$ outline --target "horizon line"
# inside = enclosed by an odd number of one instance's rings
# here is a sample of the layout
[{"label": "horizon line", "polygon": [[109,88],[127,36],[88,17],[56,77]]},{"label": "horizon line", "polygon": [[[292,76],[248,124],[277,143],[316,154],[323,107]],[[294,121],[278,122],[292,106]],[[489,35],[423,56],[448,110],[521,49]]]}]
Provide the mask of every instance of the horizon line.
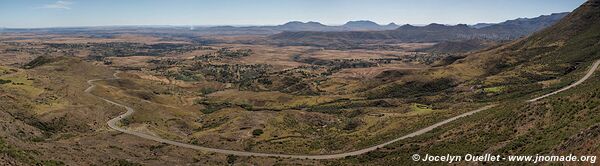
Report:
[{"label": "horizon line", "polygon": [[[281,24],[218,24],[134,24],[128,25],[124,24],[118,25],[79,25],[57,26],[51,26],[29,27],[10,27],[0,26],[0,29],[43,29],[66,28],[83,28],[106,27],[148,27],[152,28],[161,27],[185,27],[189,28],[194,27],[201,27],[206,28],[224,26],[229,26],[241,28],[246,27],[271,26],[278,26],[283,25],[287,23],[294,22],[301,22],[303,23],[314,22],[328,26],[342,26],[349,22],[356,21],[368,21],[376,23],[378,25],[383,26],[391,24],[395,24],[400,26],[403,25],[424,26],[432,24],[439,24],[451,26],[464,24],[465,25],[488,24],[496,24],[504,22],[509,20],[498,22],[489,22],[465,23],[439,23],[435,22],[427,23],[404,23],[400,24],[392,22],[385,24],[381,24],[377,22],[373,21],[369,19],[360,19],[358,20],[349,20],[344,23],[340,24],[333,24],[323,23],[319,21],[309,21],[291,20]],[[512,19],[508,19],[510,20],[525,19],[530,19],[539,17],[544,16],[549,16],[555,14],[569,13],[572,11],[568,11],[564,12],[557,12],[548,14],[544,14],[534,17],[521,17]]]}]

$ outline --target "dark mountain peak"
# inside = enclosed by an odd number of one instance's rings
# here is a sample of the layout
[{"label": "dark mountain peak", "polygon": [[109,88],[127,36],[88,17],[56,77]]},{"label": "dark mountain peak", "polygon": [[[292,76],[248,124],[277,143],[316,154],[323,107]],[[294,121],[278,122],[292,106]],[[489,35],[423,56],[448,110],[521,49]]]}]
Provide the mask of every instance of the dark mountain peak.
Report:
[{"label": "dark mountain peak", "polygon": [[318,22],[312,21],[308,21],[310,22],[306,22],[305,24],[309,24],[318,25],[324,25]]},{"label": "dark mountain peak", "polygon": [[472,28],[474,28],[478,29],[488,27],[496,24],[494,23],[478,23],[474,25],[471,25]]},{"label": "dark mountain peak", "polygon": [[278,29],[278,30],[289,31],[325,31],[330,29],[331,28],[318,22],[311,21],[307,22],[296,21],[292,21],[285,24],[274,27]]},{"label": "dark mountain peak", "polygon": [[289,22],[288,22],[280,26],[298,26],[311,25],[315,26],[313,25],[320,26],[326,26],[318,22],[310,21],[305,23],[300,21],[291,21]]},{"label": "dark mountain peak", "polygon": [[396,29],[397,30],[408,30],[415,29],[419,28],[419,27],[408,24],[405,24],[401,26]]},{"label": "dark mountain peak", "polygon": [[400,27],[400,26],[392,22],[393,23],[390,23],[384,26],[386,29],[390,30],[395,29]]},{"label": "dark mountain peak", "polygon": [[446,25],[442,24],[434,23],[432,23],[424,27],[429,28],[433,28],[448,27]]},{"label": "dark mountain peak", "polygon": [[346,23],[344,24],[347,25],[351,25],[362,24],[377,25],[378,25],[378,24],[372,21],[366,20],[360,20],[356,21],[349,21]]},{"label": "dark mountain peak", "polygon": [[381,25],[378,24],[372,21],[366,20],[361,20],[357,21],[350,21],[343,25],[342,26],[347,28],[362,29],[372,29],[381,28]]},{"label": "dark mountain peak", "polygon": [[458,24],[454,26],[458,27],[463,28],[465,27],[468,28],[470,27],[466,24]]},{"label": "dark mountain peak", "polygon": [[410,24],[405,24],[399,27],[402,28],[408,28],[417,27]]},{"label": "dark mountain peak", "polygon": [[284,26],[288,25],[292,25],[303,24],[303,22],[299,21],[292,21],[288,22],[282,25]]}]

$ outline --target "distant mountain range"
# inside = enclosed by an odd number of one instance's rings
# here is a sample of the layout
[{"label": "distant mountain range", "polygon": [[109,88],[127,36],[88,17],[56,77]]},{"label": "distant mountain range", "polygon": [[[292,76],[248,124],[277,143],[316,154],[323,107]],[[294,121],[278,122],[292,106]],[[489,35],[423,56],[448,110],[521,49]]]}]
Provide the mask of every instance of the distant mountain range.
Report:
[{"label": "distant mountain range", "polygon": [[[335,26],[325,25],[318,22],[308,22],[292,21],[282,25],[268,26],[247,26],[243,27],[231,26],[197,27],[192,28],[180,26],[118,26],[96,27],[41,28],[31,29],[18,29],[12,28],[0,29],[0,33],[9,32],[37,32],[67,34],[67,33],[90,34],[103,37],[113,35],[117,31],[123,33],[168,34],[183,37],[210,35],[269,35],[265,39],[258,41],[239,41],[246,42],[280,45],[306,45],[333,48],[355,48],[359,45],[366,44],[410,42],[431,42],[442,43],[439,48],[452,48],[457,51],[469,51],[473,48],[481,48],[486,46],[490,43],[494,43],[511,40],[529,35],[537,31],[552,25],[569,13],[556,13],[533,18],[520,18],[499,23],[482,23],[471,25],[462,24],[456,25],[431,24],[424,26],[404,25],[400,26],[394,23],[383,25],[368,20],[350,21],[342,25]],[[478,41],[478,43],[466,43],[462,41]]]},{"label": "distant mountain range", "polygon": [[[194,29],[194,31],[207,34],[256,34],[269,35],[284,32],[299,32],[304,33],[303,31],[320,32],[342,32],[355,33],[352,31],[382,31],[401,30],[399,25],[392,23],[385,25],[378,24],[372,21],[366,20],[360,20],[356,21],[351,21],[339,26],[331,26],[316,22],[311,21],[307,22],[294,21],[286,23],[282,25],[270,26],[247,26],[243,27],[227,26],[204,27]],[[555,13],[557,14],[545,15],[534,18],[521,18],[500,23],[481,23],[473,25],[467,25],[461,24],[453,26],[450,26],[438,24],[432,24],[430,25],[441,27],[441,26],[452,27],[464,27],[476,29],[485,29],[480,31],[493,30],[503,31],[501,35],[507,39],[511,39],[517,36],[522,36],[549,26],[569,13]],[[294,33],[294,36],[298,37],[299,33]],[[422,29],[427,29],[432,28],[427,26]]]},{"label": "distant mountain range", "polygon": [[[507,43],[500,46],[479,52],[467,55],[464,59],[449,66],[450,70],[461,71],[467,71],[470,73],[480,73],[488,76],[498,74],[504,81],[496,81],[500,84],[507,84],[511,83],[520,84],[537,84],[546,80],[559,78],[563,75],[577,73],[577,69],[587,70],[586,68],[594,61],[600,59],[600,47],[598,47],[600,40],[600,0],[589,0],[566,16],[562,15],[556,15],[544,16],[538,19],[549,21],[559,17],[564,18],[544,29],[534,33],[525,38]],[[504,26],[513,25],[523,25],[528,19],[518,19],[505,22]],[[522,73],[514,75],[506,73]],[[541,67],[529,68],[531,66],[539,66]]]},{"label": "distant mountain range", "polygon": [[545,27],[550,25],[556,22],[564,17],[569,14],[569,12],[565,12],[563,13],[554,13],[550,15],[543,15],[538,17],[532,18],[520,18],[499,23],[479,23],[472,25],[470,25],[470,27],[478,29],[487,27],[495,25],[512,26],[533,26],[532,30],[533,29],[538,29],[536,28],[540,26]]},{"label": "distant mountain range", "polygon": [[[475,39],[501,41],[510,40],[526,36],[534,32],[552,25],[567,15],[569,13],[555,13],[557,14],[545,15],[534,18],[521,18],[517,19],[495,24],[478,24],[471,26],[464,24],[455,25],[431,24],[424,26],[403,25],[392,30],[374,31],[339,31],[335,32],[325,31],[287,31],[270,36],[270,39],[286,45],[315,45],[320,46],[344,44],[361,43],[374,41],[413,42],[432,42],[455,41],[471,40]],[[374,26],[364,23],[360,27],[364,28]]]},{"label": "distant mountain range", "polygon": [[220,26],[199,28],[195,28],[194,31],[202,33],[215,34],[248,34],[269,35],[287,31],[293,32],[304,31],[316,31],[320,32],[343,31],[374,31],[391,30],[395,29],[399,27],[396,23],[390,23],[386,25],[381,25],[371,21],[365,20],[361,20],[359,21],[350,21],[343,25],[337,26],[330,26],[322,24],[318,22],[309,21],[309,22],[292,21],[282,25],[270,26],[247,26],[243,27],[227,26]]},{"label": "distant mountain range", "polygon": [[394,23],[390,23],[386,25],[380,25],[374,22],[366,20],[363,20],[359,21],[350,21],[340,27],[344,28],[342,29],[351,30],[360,30],[364,31],[381,30],[391,30],[400,27],[400,26]]}]

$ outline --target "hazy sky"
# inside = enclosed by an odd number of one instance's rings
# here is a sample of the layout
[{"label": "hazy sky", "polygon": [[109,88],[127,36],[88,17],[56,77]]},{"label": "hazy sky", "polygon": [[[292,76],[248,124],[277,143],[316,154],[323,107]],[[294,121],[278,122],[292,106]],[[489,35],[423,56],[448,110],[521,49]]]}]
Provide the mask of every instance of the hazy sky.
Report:
[{"label": "hazy sky", "polygon": [[586,0],[59,0],[0,0],[0,27],[20,27],[24,28],[33,27],[83,26],[122,25],[269,25],[282,24],[289,21],[315,21],[332,25],[342,24],[350,20],[370,20],[383,24],[394,22],[398,24],[421,24],[436,23],[451,24],[464,23],[469,24],[481,22],[497,22],[522,17],[534,17],[544,14],[572,11]]}]

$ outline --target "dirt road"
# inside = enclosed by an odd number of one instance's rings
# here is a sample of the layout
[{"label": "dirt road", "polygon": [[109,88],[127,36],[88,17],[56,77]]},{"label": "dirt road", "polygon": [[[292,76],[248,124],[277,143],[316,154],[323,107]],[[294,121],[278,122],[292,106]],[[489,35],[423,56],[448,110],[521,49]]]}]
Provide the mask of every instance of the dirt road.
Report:
[{"label": "dirt road", "polygon": [[[363,149],[355,151],[336,154],[314,155],[295,155],[279,154],[263,153],[240,151],[222,149],[212,148],[183,143],[165,139],[139,132],[128,130],[119,126],[118,123],[125,118],[131,116],[135,111],[134,109],[125,105],[97,96],[95,96],[107,102],[117,106],[125,108],[127,112],[112,119],[107,122],[110,128],[128,134],[137,136],[141,138],[177,146],[187,148],[210,152],[242,156],[252,156],[275,157],[309,159],[334,159],[363,154],[383,147],[398,141],[423,134],[443,125],[451,122],[457,119],[464,117],[495,107],[497,105],[490,105],[468,112],[434,124],[414,132],[387,142]],[[600,60],[597,60],[592,66],[586,74],[586,75],[576,82],[559,90],[553,92],[527,101],[528,102],[533,102],[572,88],[582,83],[591,77],[600,64]],[[87,82],[91,86],[84,91],[89,94],[97,86],[93,83],[103,79],[94,79]],[[114,73],[115,78],[110,79],[121,79],[116,75],[119,73]]]}]

